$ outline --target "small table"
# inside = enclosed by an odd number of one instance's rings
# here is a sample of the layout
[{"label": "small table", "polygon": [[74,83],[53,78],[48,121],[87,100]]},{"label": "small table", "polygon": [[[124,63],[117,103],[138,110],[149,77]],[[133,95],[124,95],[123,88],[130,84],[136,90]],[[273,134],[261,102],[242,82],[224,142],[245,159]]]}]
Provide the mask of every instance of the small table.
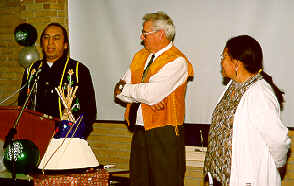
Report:
[{"label": "small table", "polygon": [[30,175],[33,177],[34,185],[34,186],[53,185],[60,185],[65,186],[67,185],[72,186],[87,185],[108,186],[109,186],[109,173],[104,169],[98,169],[94,170],[82,173],[76,173],[56,174],[38,174]]},{"label": "small table", "polygon": [[109,173],[109,181],[110,185],[129,185],[129,176],[125,176],[123,175],[129,174],[129,170],[125,169],[112,168],[108,168],[106,169]]},{"label": "small table", "polygon": [[105,186],[109,186],[109,177],[110,175],[107,170],[103,169],[97,169],[95,170],[83,173],[79,173],[51,174],[34,174],[30,175],[20,174],[16,174],[16,178],[14,181],[10,172],[6,170],[7,171],[0,172],[0,185],[4,185],[9,186],[9,185],[18,186],[41,186],[45,185],[47,186],[52,185],[59,186],[57,185],[67,186],[67,185],[71,186],[90,185]]}]

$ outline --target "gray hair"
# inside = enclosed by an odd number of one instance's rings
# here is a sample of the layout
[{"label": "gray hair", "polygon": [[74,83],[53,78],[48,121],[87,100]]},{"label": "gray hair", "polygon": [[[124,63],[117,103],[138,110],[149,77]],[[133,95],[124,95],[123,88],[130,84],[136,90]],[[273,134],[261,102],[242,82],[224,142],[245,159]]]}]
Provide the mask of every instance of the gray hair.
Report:
[{"label": "gray hair", "polygon": [[152,25],[153,31],[164,30],[165,32],[166,37],[169,41],[173,41],[175,36],[175,27],[172,20],[167,14],[162,11],[159,11],[155,13],[148,13],[144,15],[143,19],[144,23],[143,24],[148,21],[152,21]]}]

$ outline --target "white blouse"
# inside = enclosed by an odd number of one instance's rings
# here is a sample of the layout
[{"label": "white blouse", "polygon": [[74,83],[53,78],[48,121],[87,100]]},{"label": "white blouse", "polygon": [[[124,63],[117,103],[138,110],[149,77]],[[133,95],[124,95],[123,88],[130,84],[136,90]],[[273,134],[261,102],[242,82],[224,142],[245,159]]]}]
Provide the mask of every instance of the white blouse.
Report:
[{"label": "white blouse", "polygon": [[230,186],[281,186],[281,178],[277,169],[277,168],[285,165],[287,157],[287,154],[291,141],[288,135],[288,129],[282,123],[280,119],[280,109],[279,104],[270,85],[263,79],[258,81],[249,88],[242,97],[235,114],[233,127],[232,150],[232,159],[230,181]]}]

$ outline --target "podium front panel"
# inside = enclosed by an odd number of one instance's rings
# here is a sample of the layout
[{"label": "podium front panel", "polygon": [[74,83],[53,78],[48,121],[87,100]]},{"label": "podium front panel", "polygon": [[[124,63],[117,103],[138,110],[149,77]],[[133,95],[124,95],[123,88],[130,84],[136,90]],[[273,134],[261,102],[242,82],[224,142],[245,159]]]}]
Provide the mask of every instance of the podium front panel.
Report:
[{"label": "podium front panel", "polygon": [[[42,158],[45,152],[51,138],[52,138],[55,126],[56,118],[51,118],[46,115],[42,113],[25,109],[20,119],[16,128],[17,132],[13,139],[26,139],[30,140],[37,146],[40,151],[40,157]],[[4,141],[6,136],[11,128],[13,127],[16,120],[20,112],[21,107],[11,106],[0,106],[0,128],[1,126],[0,134],[0,138]]]}]

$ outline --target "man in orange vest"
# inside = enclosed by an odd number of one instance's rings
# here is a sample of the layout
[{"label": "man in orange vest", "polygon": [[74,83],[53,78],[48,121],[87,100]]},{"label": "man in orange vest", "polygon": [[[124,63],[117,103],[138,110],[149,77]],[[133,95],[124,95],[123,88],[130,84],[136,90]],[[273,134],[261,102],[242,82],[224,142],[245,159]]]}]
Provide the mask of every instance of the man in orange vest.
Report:
[{"label": "man in orange vest", "polygon": [[132,140],[130,163],[130,186],[161,186],[165,185],[172,186],[184,186],[185,162],[185,153],[184,146],[183,125],[185,113],[185,94],[188,78],[193,76],[193,69],[191,64],[182,52],[176,48],[173,44],[175,33],[175,29],[172,19],[165,13],[160,11],[155,13],[147,13],[143,18],[143,29],[140,37],[145,48],[136,53],[129,68],[122,78],[116,85],[114,91],[114,96],[122,101],[127,103],[125,118],[129,126],[134,126],[134,132]]}]

